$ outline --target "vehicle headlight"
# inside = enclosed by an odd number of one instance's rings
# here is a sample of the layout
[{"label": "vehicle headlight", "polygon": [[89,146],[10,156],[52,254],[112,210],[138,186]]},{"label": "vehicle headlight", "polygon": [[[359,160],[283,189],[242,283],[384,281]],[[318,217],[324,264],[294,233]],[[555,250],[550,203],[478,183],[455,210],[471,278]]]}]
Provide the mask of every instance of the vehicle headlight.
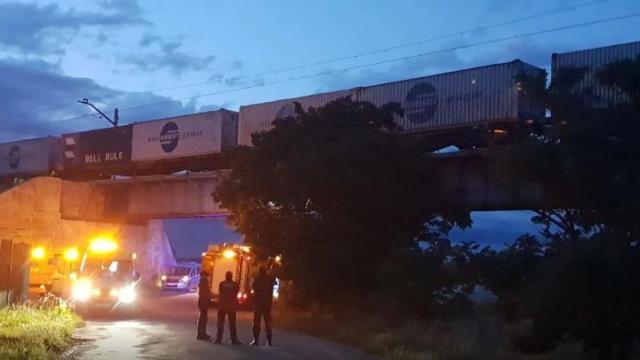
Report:
[{"label": "vehicle headlight", "polygon": [[109,293],[111,297],[118,297],[119,295],[119,289],[115,288],[114,288],[110,290],[110,293]]},{"label": "vehicle headlight", "polygon": [[163,281],[166,281],[167,280],[167,276],[166,275],[162,275],[160,279]]},{"label": "vehicle headlight", "polygon": [[118,296],[121,303],[131,303],[136,300],[135,299],[136,296],[134,287],[132,286],[129,286],[122,288],[119,292]]},{"label": "vehicle headlight", "polygon": [[186,275],[182,277],[181,280],[183,282],[188,282],[189,280],[189,276],[186,276]]},{"label": "vehicle headlight", "polygon": [[73,284],[72,291],[72,295],[73,299],[80,301],[85,301],[89,299],[92,295],[92,285],[90,280],[84,279],[80,279]]}]

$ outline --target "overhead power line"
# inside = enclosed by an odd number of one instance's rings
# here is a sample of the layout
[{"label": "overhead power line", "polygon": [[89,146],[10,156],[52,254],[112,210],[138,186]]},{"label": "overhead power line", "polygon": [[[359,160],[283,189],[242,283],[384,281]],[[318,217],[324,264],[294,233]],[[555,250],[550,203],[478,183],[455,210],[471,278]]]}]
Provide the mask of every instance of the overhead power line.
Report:
[{"label": "overhead power line", "polygon": [[191,100],[250,89],[289,82],[317,77],[386,64],[415,59],[437,54],[503,42],[511,40],[539,35],[572,29],[600,24],[632,18],[640,16],[640,12],[590,21],[529,32],[503,37],[440,49],[407,56],[399,57],[358,65],[337,69],[276,81],[229,89],[193,96],[153,103],[138,105],[121,109],[124,110],[130,110],[170,103],[174,101],[182,101]]},{"label": "overhead power line", "polygon": [[[463,30],[456,32],[439,35],[392,46],[368,51],[352,55],[332,58],[300,65],[233,77],[233,81],[243,80],[270,75],[278,75],[290,72],[343,61],[358,59],[372,55],[381,54],[400,49],[424,44],[440,40],[462,36],[491,29],[558,14],[611,1],[612,0],[592,0],[531,15],[514,18]],[[214,79],[205,81],[143,90],[131,91],[127,92],[158,92],[198,87],[218,83]],[[47,109],[54,109],[70,104],[64,103],[43,105],[39,106],[37,113],[45,113]],[[102,101],[118,98],[121,94],[104,96],[99,100]],[[76,120],[76,119],[90,116],[92,114],[85,114],[64,120]],[[5,117],[11,117],[11,115],[4,114]],[[17,113],[13,116],[19,117]]]},{"label": "overhead power line", "polygon": [[[462,36],[503,26],[515,24],[526,21],[576,10],[581,8],[603,3],[611,0],[595,0],[564,7],[555,10],[551,10],[536,14],[511,19],[451,33],[426,38],[389,47],[377,49],[359,53],[354,55],[332,58],[320,61],[273,70],[234,77],[233,80],[241,80],[270,75],[276,75],[293,71],[300,70],[323,65],[329,65],[336,62],[359,59],[363,57],[385,53],[396,50],[413,46],[421,45],[432,42]],[[216,82],[214,79],[201,82],[164,87],[151,90],[149,91],[164,91],[195,87],[207,85]]]},{"label": "overhead power line", "polygon": [[[120,111],[134,110],[143,108],[169,104],[178,101],[185,101],[192,100],[251,89],[291,82],[355,70],[403,61],[426,57],[433,55],[482,46],[528,37],[590,26],[628,19],[640,17],[640,12],[633,13],[610,17],[589,21],[528,32],[481,41],[424,52],[412,55],[393,58],[336,69],[280,80],[222,90],[198,95],[132,106],[124,108],[120,108]],[[40,123],[50,124],[74,120],[84,117],[90,116],[93,114],[87,114],[70,118],[50,121]],[[37,123],[30,123],[25,125],[30,126]]]}]

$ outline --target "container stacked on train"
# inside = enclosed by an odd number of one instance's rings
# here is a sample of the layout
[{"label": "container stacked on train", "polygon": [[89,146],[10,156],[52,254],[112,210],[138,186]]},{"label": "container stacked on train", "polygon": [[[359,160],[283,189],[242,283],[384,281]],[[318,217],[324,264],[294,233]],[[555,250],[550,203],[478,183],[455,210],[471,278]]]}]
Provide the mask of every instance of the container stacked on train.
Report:
[{"label": "container stacked on train", "polygon": [[94,176],[117,174],[127,174],[148,167],[159,169],[159,164],[168,163],[180,164],[185,169],[184,162],[188,159],[206,158],[221,153],[222,149],[229,146],[235,146],[237,135],[237,112],[225,110],[214,111],[143,122],[118,127],[61,135],[62,151],[62,162],[65,174],[87,174]]},{"label": "container stacked on train", "polygon": [[519,60],[510,62],[377,85],[357,88],[240,107],[238,129],[240,145],[251,145],[251,133],[270,130],[273,126],[273,120],[285,118],[293,114],[295,101],[299,103],[305,108],[321,106],[331,101],[348,96],[355,101],[367,101],[379,106],[392,102],[400,103],[404,110],[404,116],[396,118],[396,122],[400,130],[406,133],[414,133],[429,132],[446,129],[464,128],[476,125],[506,124],[544,117],[544,107],[535,106],[524,98],[515,75],[544,76],[544,70]]},{"label": "container stacked on train", "polygon": [[613,87],[602,84],[599,80],[598,73],[605,65],[625,60],[640,58],[640,42],[632,42],[591,49],[562,53],[556,53],[552,54],[552,80],[554,80],[560,70],[568,68],[573,69],[584,69],[584,74],[571,90],[582,97],[586,100],[586,107],[594,109],[599,109],[610,108],[630,101],[627,95]]},{"label": "container stacked on train", "polygon": [[58,138],[54,137],[43,137],[32,139],[12,142],[0,144],[0,178],[7,177],[14,177],[44,175],[50,174],[53,170],[60,167],[60,151]]}]

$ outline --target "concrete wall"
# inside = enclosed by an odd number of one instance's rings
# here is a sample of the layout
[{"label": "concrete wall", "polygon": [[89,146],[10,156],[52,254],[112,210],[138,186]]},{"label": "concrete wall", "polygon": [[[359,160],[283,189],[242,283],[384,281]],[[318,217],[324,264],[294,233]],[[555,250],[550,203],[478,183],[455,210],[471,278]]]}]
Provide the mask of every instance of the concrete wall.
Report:
[{"label": "concrete wall", "polygon": [[226,172],[221,171],[211,173],[193,174],[179,176],[168,176],[162,175],[138,177],[134,179],[93,181],[85,182],[63,181],[61,189],[61,198],[60,209],[62,218],[72,220],[82,220],[124,222],[144,224],[150,219],[157,218],[170,218],[189,217],[218,214],[227,214],[213,199],[211,195]]},{"label": "concrete wall", "polygon": [[[33,179],[0,194],[0,238],[35,245],[60,248],[75,246],[81,249],[85,248],[91,238],[103,234],[108,234],[119,240],[121,247],[127,251],[137,253],[141,274],[147,279],[157,272],[157,265],[159,261],[171,264],[173,255],[165,235],[163,239],[163,230],[158,231],[154,226],[152,233],[148,231],[147,220],[138,224],[114,223],[63,219],[60,212],[62,191],[64,181],[56,178],[45,177]],[[85,205],[87,209],[103,208],[103,203],[96,199],[85,198]],[[81,192],[76,192],[75,196],[81,196]]]}]

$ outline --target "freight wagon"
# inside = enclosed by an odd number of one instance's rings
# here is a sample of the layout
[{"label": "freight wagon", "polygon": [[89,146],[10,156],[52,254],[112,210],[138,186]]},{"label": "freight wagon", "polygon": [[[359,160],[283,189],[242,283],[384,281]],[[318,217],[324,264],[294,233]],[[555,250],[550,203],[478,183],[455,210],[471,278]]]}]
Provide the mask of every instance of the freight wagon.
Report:
[{"label": "freight wagon", "polygon": [[129,125],[70,134],[63,134],[61,138],[64,170],[63,176],[67,178],[104,178],[115,174],[124,175],[137,175],[167,173],[188,169],[193,171],[208,170],[220,165],[215,162],[224,147],[236,146],[237,130],[237,113],[226,110],[220,110],[138,123]]},{"label": "freight wagon", "polygon": [[400,103],[404,111],[404,116],[396,118],[398,129],[404,133],[435,133],[450,130],[460,131],[479,126],[485,129],[509,127],[530,120],[543,119],[545,112],[544,107],[535,104],[524,96],[517,79],[517,75],[544,76],[544,70],[519,60],[515,60],[511,62],[486,66],[395,82],[351,89],[240,107],[238,127],[240,145],[251,145],[251,134],[261,131],[267,131],[273,127],[273,120],[292,116],[296,101],[304,108],[321,106],[331,101],[349,96],[355,101],[367,101],[379,106],[392,102]]},{"label": "freight wagon", "polygon": [[101,129],[62,135],[61,140],[62,144],[64,177],[69,178],[83,177],[88,178],[103,178],[111,175],[124,173],[129,169],[131,158],[132,124],[113,128]]},{"label": "freight wagon", "polygon": [[219,110],[163,119],[143,122],[133,124],[132,155],[132,162],[138,173],[150,172],[155,174],[161,166],[165,172],[173,172],[187,168],[191,170],[210,170],[217,165],[218,155],[226,148],[237,145],[237,112],[225,110]]},{"label": "freight wagon", "polygon": [[43,175],[50,174],[57,169],[61,169],[60,158],[60,148],[58,138],[52,137],[39,138],[0,144],[0,178]]},{"label": "freight wagon", "polygon": [[558,76],[558,72],[564,68],[583,69],[585,71],[582,77],[574,86],[572,90],[576,94],[584,98],[588,108],[597,109],[612,107],[620,104],[629,102],[631,100],[626,95],[616,88],[602,84],[599,80],[598,73],[605,65],[624,60],[635,59],[640,57],[640,42],[631,42],[633,43],[620,44],[597,48],[576,51],[563,53],[556,53],[552,54],[552,81]]}]

